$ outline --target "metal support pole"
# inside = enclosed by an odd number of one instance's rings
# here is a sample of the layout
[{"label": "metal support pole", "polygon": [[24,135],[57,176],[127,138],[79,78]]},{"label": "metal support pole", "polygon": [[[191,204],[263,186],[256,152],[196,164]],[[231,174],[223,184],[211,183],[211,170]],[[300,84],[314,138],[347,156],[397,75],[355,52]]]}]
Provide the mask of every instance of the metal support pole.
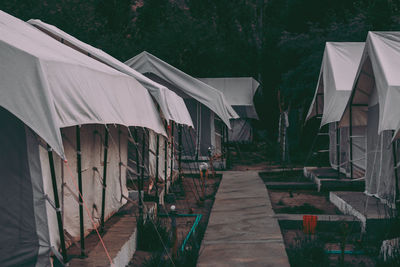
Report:
[{"label": "metal support pole", "polygon": [[340,177],[340,133],[339,122],[337,122],[336,125],[336,154],[337,166],[337,170],[338,180]]},{"label": "metal support pole", "polygon": [[[143,219],[143,203],[142,197],[141,176],[141,170],[141,166],[139,165],[143,164],[144,160],[144,155],[142,155],[142,163],[140,160],[139,153],[139,149],[138,147],[139,143],[137,130],[136,127],[134,132],[136,144],[135,146],[136,150],[136,155],[137,175],[138,196],[138,200],[139,216],[137,226],[137,245],[140,250],[142,239]],[[144,139],[142,141],[144,144]]]},{"label": "metal support pole", "polygon": [[105,205],[106,189],[107,185],[106,184],[107,170],[107,166],[108,146],[108,141],[109,133],[106,127],[105,128],[104,145],[104,149],[103,168],[103,182],[102,187],[103,185],[102,192],[102,197],[101,216],[101,220],[100,231],[103,232],[104,230],[104,225],[105,209]]},{"label": "metal support pole", "polygon": [[84,232],[84,228],[83,207],[83,201],[82,197],[83,195],[82,184],[82,180],[81,153],[80,132],[80,125],[76,126],[76,140],[77,160],[77,168],[78,178],[79,198],[79,208],[80,228],[80,240],[81,252],[81,256],[85,256],[85,247]]},{"label": "metal support pole", "polygon": [[177,259],[178,243],[177,232],[177,228],[176,219],[177,213],[176,209],[174,205],[172,205],[171,208],[170,212],[171,222],[172,240],[172,256],[174,260]]},{"label": "metal support pole", "polygon": [[171,157],[170,162],[171,162],[170,179],[172,185],[173,179],[173,167],[174,151],[174,122],[171,121]]},{"label": "metal support pole", "polygon": [[168,179],[168,158],[167,160],[168,154],[168,140],[169,139],[165,138],[164,143],[164,173],[165,177],[164,184],[165,188],[164,195],[164,202],[166,199],[166,197],[168,193],[168,183],[167,185]]},{"label": "metal support pole", "polygon": [[230,149],[229,138],[229,131],[228,127],[225,127],[226,133],[226,147],[227,155],[226,157],[227,163],[226,163],[228,170],[231,166]]},{"label": "metal support pole", "polygon": [[156,165],[155,182],[155,188],[156,192],[155,194],[157,206],[159,203],[158,187],[159,167],[159,136],[157,133],[156,140]]},{"label": "metal support pole", "polygon": [[138,147],[139,143],[137,130],[135,127],[134,131],[134,135],[136,144],[135,146],[136,156],[136,160],[137,178],[138,196],[139,208],[139,212],[143,211],[140,208],[142,204],[141,194],[140,179],[140,164],[139,149]]},{"label": "metal support pole", "polygon": [[[397,141],[393,141],[392,144],[392,149],[394,166],[395,182],[395,193],[396,195],[395,198],[396,214],[397,216],[400,209],[400,205],[399,198],[400,197],[399,192],[399,180],[397,164],[396,144]],[[393,134],[394,136],[394,132],[393,130]]]},{"label": "metal support pole", "polygon": [[350,120],[349,124],[350,124],[349,131],[350,153],[350,178],[353,179],[353,133],[352,129],[353,125],[352,120],[352,98],[350,102],[349,114]]},{"label": "metal support pole", "polygon": [[142,164],[141,169],[142,167],[141,174],[141,181],[140,185],[142,192],[144,189],[144,180],[145,162],[145,157],[146,139],[146,131],[143,127],[142,144]]},{"label": "metal support pole", "polygon": [[179,173],[178,180],[181,184],[182,180],[182,126],[183,125],[179,124],[178,129],[178,143],[179,141],[178,148],[178,171]]},{"label": "metal support pole", "polygon": [[55,171],[54,164],[53,156],[51,147],[49,145],[47,146],[48,152],[48,156],[49,160],[52,183],[54,198],[54,202],[56,210],[57,220],[59,233],[61,250],[63,261],[65,264],[67,261],[67,253],[65,243],[64,231],[61,212],[58,193],[56,177]]}]

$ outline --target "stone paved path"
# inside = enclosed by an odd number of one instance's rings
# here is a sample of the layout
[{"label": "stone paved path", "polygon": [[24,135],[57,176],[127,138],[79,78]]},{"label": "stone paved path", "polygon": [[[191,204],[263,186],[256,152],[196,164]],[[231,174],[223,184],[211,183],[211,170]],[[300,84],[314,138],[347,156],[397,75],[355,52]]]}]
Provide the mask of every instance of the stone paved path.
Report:
[{"label": "stone paved path", "polygon": [[272,208],[266,188],[259,176],[257,171],[229,171],[223,172],[223,176],[211,214],[208,226],[203,240],[197,267],[214,266],[278,266],[282,267],[289,266],[289,263],[279,225]]}]

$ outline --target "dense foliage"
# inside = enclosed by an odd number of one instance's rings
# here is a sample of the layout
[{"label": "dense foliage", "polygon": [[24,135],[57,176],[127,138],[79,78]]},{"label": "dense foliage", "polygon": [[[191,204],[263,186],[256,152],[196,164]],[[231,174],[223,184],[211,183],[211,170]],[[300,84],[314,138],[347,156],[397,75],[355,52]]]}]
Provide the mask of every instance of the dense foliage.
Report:
[{"label": "dense foliage", "polygon": [[399,0],[135,0],[1,0],[0,9],[24,20],[36,18],[55,25],[82,40],[104,50],[119,59],[124,61],[144,50],[150,52],[192,75],[197,77],[252,76],[262,82],[264,90],[263,96],[257,98],[258,110],[261,119],[259,126],[266,129],[270,137],[276,136],[278,110],[276,93],[280,90],[285,99],[285,105],[289,105],[300,110],[297,124],[302,125],[301,121],[310,102],[317,80],[325,41],[364,41],[369,30],[396,30],[400,28]]}]

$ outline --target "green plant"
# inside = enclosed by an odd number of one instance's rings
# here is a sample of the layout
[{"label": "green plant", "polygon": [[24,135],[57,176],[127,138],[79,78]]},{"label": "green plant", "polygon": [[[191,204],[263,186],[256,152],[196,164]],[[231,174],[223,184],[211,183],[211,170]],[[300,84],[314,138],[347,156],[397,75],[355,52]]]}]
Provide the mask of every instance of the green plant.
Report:
[{"label": "green plant", "polygon": [[329,262],[328,257],[324,250],[324,244],[317,235],[311,235],[303,237],[297,237],[294,244],[287,249],[288,254],[290,261],[292,267],[309,266],[327,266]]},{"label": "green plant", "polygon": [[163,251],[164,245],[168,245],[168,239],[169,235],[166,226],[162,224],[162,222],[158,219],[153,219],[148,216],[142,227],[141,234],[141,238],[138,243],[138,247],[142,250],[147,251]]}]

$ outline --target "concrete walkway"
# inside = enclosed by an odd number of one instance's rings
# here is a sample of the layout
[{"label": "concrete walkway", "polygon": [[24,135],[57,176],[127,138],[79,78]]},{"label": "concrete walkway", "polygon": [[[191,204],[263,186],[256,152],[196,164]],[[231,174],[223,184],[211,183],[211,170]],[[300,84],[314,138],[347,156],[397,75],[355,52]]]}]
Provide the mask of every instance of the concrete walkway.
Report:
[{"label": "concrete walkway", "polygon": [[223,176],[211,214],[208,226],[203,241],[197,266],[202,267],[211,266],[289,266],[288,258],[285,249],[281,232],[270,202],[266,187],[258,175],[257,171],[230,171],[228,172],[223,172]]}]

